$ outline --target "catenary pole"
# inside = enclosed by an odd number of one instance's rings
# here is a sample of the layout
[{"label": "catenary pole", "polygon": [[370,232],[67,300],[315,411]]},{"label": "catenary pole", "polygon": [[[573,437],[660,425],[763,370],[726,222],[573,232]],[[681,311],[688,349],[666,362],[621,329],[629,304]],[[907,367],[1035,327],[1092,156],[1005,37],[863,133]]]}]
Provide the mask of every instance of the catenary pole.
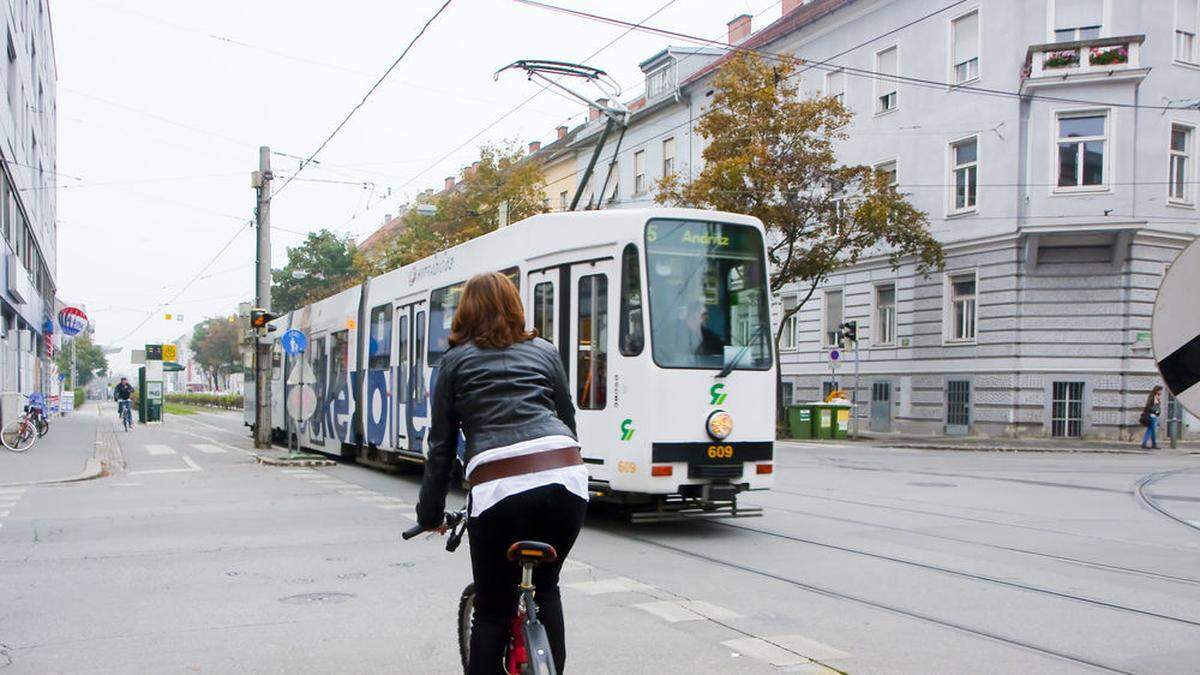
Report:
[{"label": "catenary pole", "polygon": [[[256,288],[255,307],[266,311],[270,311],[271,270],[270,217],[271,183],[273,178],[270,166],[271,153],[269,146],[260,146],[259,151],[259,178],[257,184],[256,233]],[[265,329],[252,328],[254,351],[255,395],[255,448],[271,448],[270,396],[269,385],[270,378],[271,346],[261,339],[266,335]]]}]

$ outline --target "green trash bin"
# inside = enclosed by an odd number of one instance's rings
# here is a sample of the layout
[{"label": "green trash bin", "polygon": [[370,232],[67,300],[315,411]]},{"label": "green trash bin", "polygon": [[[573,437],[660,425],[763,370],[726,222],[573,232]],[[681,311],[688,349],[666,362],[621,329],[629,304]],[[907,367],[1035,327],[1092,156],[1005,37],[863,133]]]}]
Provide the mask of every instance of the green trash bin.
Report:
[{"label": "green trash bin", "polygon": [[787,408],[787,415],[788,429],[790,438],[797,439],[808,439],[814,437],[813,411],[811,405],[794,405]]},{"label": "green trash bin", "polygon": [[816,403],[811,405],[813,410],[814,438],[825,439],[842,439],[848,437],[850,407],[846,405],[827,403]]},{"label": "green trash bin", "polygon": [[851,408],[847,405],[831,406],[833,410],[832,438],[837,439],[843,439],[848,438],[849,434],[850,414]]}]

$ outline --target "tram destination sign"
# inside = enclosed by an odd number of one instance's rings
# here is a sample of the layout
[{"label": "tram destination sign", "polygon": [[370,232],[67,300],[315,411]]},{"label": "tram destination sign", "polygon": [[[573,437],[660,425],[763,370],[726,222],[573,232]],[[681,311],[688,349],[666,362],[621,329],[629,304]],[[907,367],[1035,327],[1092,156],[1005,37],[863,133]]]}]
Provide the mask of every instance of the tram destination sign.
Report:
[{"label": "tram destination sign", "polygon": [[1196,295],[1200,287],[1200,238],[1188,246],[1172,263],[1159,289],[1153,312],[1151,341],[1156,364],[1168,389],[1182,406],[1194,415],[1200,416],[1200,312],[1196,311]]}]

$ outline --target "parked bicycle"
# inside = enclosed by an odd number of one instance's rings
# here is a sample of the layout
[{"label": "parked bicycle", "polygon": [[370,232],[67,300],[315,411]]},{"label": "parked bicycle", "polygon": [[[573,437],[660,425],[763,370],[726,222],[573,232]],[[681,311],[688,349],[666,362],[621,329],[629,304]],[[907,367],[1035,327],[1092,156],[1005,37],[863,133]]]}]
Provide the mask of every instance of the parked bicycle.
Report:
[{"label": "parked bicycle", "polygon": [[[508,640],[503,663],[504,672],[509,675],[557,675],[548,637],[544,627],[539,621],[532,574],[538,564],[553,564],[558,557],[554,547],[545,543],[533,541],[517,541],[508,548],[508,560],[521,566],[521,579],[518,585],[519,597],[515,612],[511,619]],[[465,672],[469,664],[472,623],[474,615],[475,588],[472,582],[463,590],[459,603],[457,629],[461,661]],[[459,546],[466,529],[466,508],[446,515],[444,520],[448,535],[445,550],[452,552]],[[403,539],[408,540],[425,531],[419,524],[402,533]]]},{"label": "parked bicycle", "polygon": [[0,443],[7,449],[13,452],[25,452],[41,437],[48,433],[50,422],[46,419],[44,398],[38,391],[31,395],[24,395],[28,402],[16,419],[9,422],[0,430]]}]

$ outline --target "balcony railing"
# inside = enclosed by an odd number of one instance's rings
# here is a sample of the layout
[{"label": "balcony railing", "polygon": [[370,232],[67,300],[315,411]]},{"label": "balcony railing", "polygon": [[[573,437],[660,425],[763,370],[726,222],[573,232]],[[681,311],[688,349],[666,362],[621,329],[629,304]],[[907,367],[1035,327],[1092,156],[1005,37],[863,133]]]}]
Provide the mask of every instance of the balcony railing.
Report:
[{"label": "balcony railing", "polygon": [[1025,78],[1066,77],[1089,74],[1112,73],[1116,71],[1140,69],[1140,48],[1145,35],[1132,35],[1066,42],[1049,43],[1031,46],[1028,51]]}]

